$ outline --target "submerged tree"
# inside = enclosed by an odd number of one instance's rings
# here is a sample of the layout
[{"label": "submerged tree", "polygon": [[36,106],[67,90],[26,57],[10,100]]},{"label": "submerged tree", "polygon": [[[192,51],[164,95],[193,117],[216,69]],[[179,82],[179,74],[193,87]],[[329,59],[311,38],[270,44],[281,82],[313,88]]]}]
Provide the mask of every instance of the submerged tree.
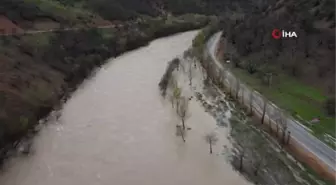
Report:
[{"label": "submerged tree", "polygon": [[175,101],[176,107],[176,112],[178,115],[179,100],[181,97],[181,90],[176,84],[173,90],[173,94],[172,97],[173,95],[172,100],[174,104]]},{"label": "submerged tree", "polygon": [[169,87],[173,89],[173,92],[172,90],[168,97],[170,102],[171,102],[172,106],[173,109],[176,101],[176,98],[179,98],[180,94],[180,92],[178,91],[180,91],[177,86],[177,82],[176,82],[175,78],[172,77],[169,81]]},{"label": "submerged tree", "polygon": [[185,129],[185,121],[187,117],[189,101],[190,100],[185,97],[181,97],[176,101],[178,101],[177,108],[176,106],[177,114],[181,120],[182,122],[182,127],[184,131]]},{"label": "submerged tree", "polygon": [[209,145],[209,153],[211,154],[213,153],[212,146],[215,145],[218,140],[217,136],[215,132],[212,132],[207,134],[206,133],[205,138],[206,141]]},{"label": "submerged tree", "polygon": [[189,62],[189,69],[188,74],[189,82],[189,86],[192,86],[192,64],[193,63]]},{"label": "submerged tree", "polygon": [[184,143],[185,141],[186,143],[185,136],[185,130],[183,130],[183,129],[180,125],[176,125],[177,133],[176,133],[179,137],[180,135]]}]

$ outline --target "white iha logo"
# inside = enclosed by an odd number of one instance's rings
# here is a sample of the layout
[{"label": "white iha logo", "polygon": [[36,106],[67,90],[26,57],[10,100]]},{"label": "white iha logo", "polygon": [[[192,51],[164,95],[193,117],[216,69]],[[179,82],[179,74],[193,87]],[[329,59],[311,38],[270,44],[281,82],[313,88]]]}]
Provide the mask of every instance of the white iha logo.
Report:
[{"label": "white iha logo", "polygon": [[293,38],[293,37],[297,38],[298,36],[296,32],[294,31],[287,31],[278,29],[274,29],[272,32],[272,36],[274,39],[287,38]]}]

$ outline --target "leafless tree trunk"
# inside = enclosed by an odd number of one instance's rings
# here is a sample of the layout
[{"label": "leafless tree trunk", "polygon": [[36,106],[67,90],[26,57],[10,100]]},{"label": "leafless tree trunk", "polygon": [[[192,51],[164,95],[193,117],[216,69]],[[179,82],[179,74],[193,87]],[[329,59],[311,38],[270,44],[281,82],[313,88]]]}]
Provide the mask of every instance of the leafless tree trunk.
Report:
[{"label": "leafless tree trunk", "polygon": [[168,96],[170,103],[171,101],[172,108],[174,108],[175,100],[174,96],[173,95],[172,93],[170,96],[169,94],[169,98]]},{"label": "leafless tree trunk", "polygon": [[245,153],[245,149],[243,147],[239,154],[239,171],[242,171],[243,169],[243,161]]},{"label": "leafless tree trunk", "polygon": [[184,143],[185,142],[186,142],[184,135],[184,130],[180,127],[178,127],[181,135],[181,137]]},{"label": "leafless tree trunk", "polygon": [[283,145],[286,144],[286,134],[288,127],[287,122],[288,121],[284,119],[281,124],[283,125],[281,125],[282,127],[282,143]]},{"label": "leafless tree trunk", "polygon": [[272,83],[272,79],[273,77],[272,73],[268,73],[267,75],[266,73],[267,83],[268,87],[270,87]]},{"label": "leafless tree trunk", "polygon": [[206,134],[205,137],[206,142],[209,144],[209,153],[211,154],[213,153],[212,146],[213,145],[218,141],[217,135],[213,132]]},{"label": "leafless tree trunk", "polygon": [[192,86],[192,64],[190,61],[189,71],[188,75],[189,81],[189,86]]},{"label": "leafless tree trunk", "polygon": [[182,122],[183,130],[185,130],[185,121],[187,116],[188,108],[188,104],[189,102],[187,98],[183,97],[181,97],[178,101],[179,103],[177,107],[177,114],[181,120]]},{"label": "leafless tree trunk", "polygon": [[286,144],[288,145],[290,141],[290,136],[291,132],[289,131],[288,130],[287,136],[287,140]]}]

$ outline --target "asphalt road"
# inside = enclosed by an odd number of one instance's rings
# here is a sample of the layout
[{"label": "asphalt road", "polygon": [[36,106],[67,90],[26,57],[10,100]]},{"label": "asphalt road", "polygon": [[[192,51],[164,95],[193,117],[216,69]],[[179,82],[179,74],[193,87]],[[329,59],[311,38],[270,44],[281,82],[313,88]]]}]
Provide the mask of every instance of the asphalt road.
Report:
[{"label": "asphalt road", "polygon": [[[288,129],[291,133],[291,137],[301,144],[305,149],[309,151],[318,158],[322,161],[334,172],[336,172],[335,168],[336,162],[336,155],[335,150],[330,147],[311,134],[308,130],[297,121],[292,118],[286,117]],[[231,76],[235,78],[228,70],[224,68],[222,64],[220,63],[215,55],[217,48],[218,43],[220,39],[222,33],[220,32],[215,34],[212,38],[210,38],[207,44],[207,50],[210,56],[219,68],[225,72],[227,76],[225,77],[227,78]],[[272,112],[276,112],[271,110],[269,115],[270,119],[274,120],[278,119],[277,114],[272,114]],[[278,110],[279,108],[272,104],[267,108],[269,109]],[[258,105],[253,107],[259,107],[258,112],[262,114],[263,111],[261,107],[263,107]],[[261,102],[262,101],[261,96],[256,98]],[[254,92],[258,94],[258,92]]]}]

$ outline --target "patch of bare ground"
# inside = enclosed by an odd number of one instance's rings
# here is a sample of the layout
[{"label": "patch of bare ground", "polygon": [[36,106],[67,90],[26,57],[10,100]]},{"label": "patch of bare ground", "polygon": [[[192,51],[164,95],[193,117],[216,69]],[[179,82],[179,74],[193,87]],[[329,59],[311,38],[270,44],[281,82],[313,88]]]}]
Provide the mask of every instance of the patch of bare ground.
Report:
[{"label": "patch of bare ground", "polygon": [[55,29],[57,29],[61,27],[61,24],[57,22],[46,20],[44,21],[38,21],[33,23],[33,29],[40,30]]},{"label": "patch of bare ground", "polygon": [[0,15],[0,35],[10,34],[15,33],[22,33],[23,31],[23,29],[22,29],[15,24],[10,20],[4,16]]},{"label": "patch of bare ground", "polygon": [[95,16],[91,22],[91,23],[88,24],[88,26],[108,26],[113,24],[109,21],[107,20],[106,20],[99,16]]}]

